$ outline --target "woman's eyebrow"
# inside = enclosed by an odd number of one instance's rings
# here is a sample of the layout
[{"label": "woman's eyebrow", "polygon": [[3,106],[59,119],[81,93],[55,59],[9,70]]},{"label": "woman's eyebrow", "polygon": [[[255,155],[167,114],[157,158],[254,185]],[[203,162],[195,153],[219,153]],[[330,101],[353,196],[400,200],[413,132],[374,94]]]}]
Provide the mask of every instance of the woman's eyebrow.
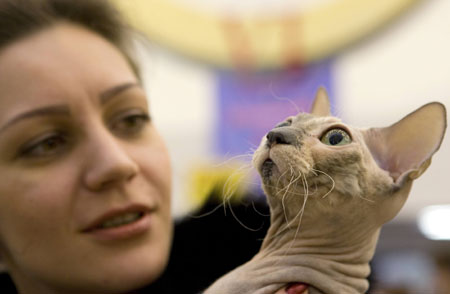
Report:
[{"label": "woman's eyebrow", "polygon": [[[30,118],[38,116],[55,115],[70,115],[70,111],[68,105],[52,105],[40,108],[39,108],[24,112],[14,117],[8,121],[2,126],[0,128],[0,133],[19,121]],[[141,87],[139,83],[133,82],[129,82],[127,83],[121,84],[113,87],[106,90],[100,94],[100,100],[101,104],[105,104],[109,99],[113,98],[120,93],[132,87]]]},{"label": "woman's eyebrow", "polygon": [[126,90],[133,87],[141,87],[140,83],[134,82],[126,82],[128,83],[121,84],[108,89],[104,91],[100,94],[100,102],[102,105],[106,103],[112,98],[113,98],[117,95]]},{"label": "woman's eyebrow", "polygon": [[70,115],[70,112],[68,106],[64,105],[50,105],[52,106],[48,106],[27,111],[20,114],[19,114],[8,121],[2,126],[0,128],[0,133],[19,121],[26,119],[32,118],[37,116],[58,115]]}]

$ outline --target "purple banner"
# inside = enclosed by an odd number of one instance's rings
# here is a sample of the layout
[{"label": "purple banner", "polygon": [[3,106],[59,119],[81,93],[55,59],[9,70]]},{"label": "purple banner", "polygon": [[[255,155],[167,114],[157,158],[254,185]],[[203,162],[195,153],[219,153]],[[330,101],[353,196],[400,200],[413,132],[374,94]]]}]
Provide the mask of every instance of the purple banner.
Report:
[{"label": "purple banner", "polygon": [[332,105],[334,105],[334,99],[331,73],[332,61],[328,60],[305,68],[298,68],[275,72],[248,73],[224,71],[218,73],[218,87],[219,107],[218,112],[217,153],[228,157],[247,153],[258,146],[262,137],[278,123],[282,121],[287,117],[296,114],[300,111],[308,112],[319,86],[323,86],[327,89]]}]

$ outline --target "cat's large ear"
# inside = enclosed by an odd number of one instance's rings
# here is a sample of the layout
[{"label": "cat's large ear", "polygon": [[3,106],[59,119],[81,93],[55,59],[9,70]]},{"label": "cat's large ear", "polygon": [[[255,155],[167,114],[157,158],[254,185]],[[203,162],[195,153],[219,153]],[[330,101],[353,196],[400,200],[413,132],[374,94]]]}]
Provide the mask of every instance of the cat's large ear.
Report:
[{"label": "cat's large ear", "polygon": [[311,108],[310,113],[317,116],[329,116],[331,115],[329,98],[327,93],[324,87],[320,87],[317,92],[313,103]]},{"label": "cat's large ear", "polygon": [[431,162],[431,157],[439,148],[443,139],[446,127],[446,112],[445,107],[440,103],[434,102],[425,105],[408,115],[390,127],[369,129],[364,134],[365,140],[367,145],[378,165],[389,173],[397,184],[403,183],[407,178],[414,179],[420,176],[427,168]]}]

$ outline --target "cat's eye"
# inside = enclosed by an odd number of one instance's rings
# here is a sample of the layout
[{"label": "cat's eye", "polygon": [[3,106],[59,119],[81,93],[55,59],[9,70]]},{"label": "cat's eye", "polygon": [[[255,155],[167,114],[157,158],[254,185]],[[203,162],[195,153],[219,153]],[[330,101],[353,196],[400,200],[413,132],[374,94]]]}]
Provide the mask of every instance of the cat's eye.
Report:
[{"label": "cat's eye", "polygon": [[321,138],[321,142],[327,145],[333,146],[337,146],[349,144],[353,141],[352,140],[349,134],[344,130],[340,128],[336,128],[334,129],[328,130]]},{"label": "cat's eye", "polygon": [[292,124],[292,119],[288,118],[290,119],[287,119],[287,120],[280,123],[275,126],[274,128],[277,128],[289,126]]}]

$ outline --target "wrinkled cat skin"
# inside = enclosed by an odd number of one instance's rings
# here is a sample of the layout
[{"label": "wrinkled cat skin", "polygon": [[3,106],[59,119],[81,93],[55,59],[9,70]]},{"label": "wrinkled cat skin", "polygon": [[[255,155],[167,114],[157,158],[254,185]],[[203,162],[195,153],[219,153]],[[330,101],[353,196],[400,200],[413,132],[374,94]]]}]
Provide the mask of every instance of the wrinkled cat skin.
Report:
[{"label": "wrinkled cat skin", "polygon": [[[331,116],[329,103],[325,90],[319,89],[310,114],[302,113],[289,118],[271,131],[262,141],[253,158],[253,164],[260,174],[271,212],[271,225],[258,254],[250,261],[220,279],[204,293],[211,294],[272,294],[290,282],[303,282],[310,285],[309,294],[365,293],[368,288],[369,263],[374,253],[381,226],[397,214],[407,199],[413,180],[420,176],[430,164],[431,156],[438,150],[443,138],[446,126],[446,109],[441,103],[430,103],[420,108],[390,127],[365,129],[355,128],[342,123],[340,119]],[[326,132],[337,129],[349,135],[349,142],[334,146],[323,142]]]}]

